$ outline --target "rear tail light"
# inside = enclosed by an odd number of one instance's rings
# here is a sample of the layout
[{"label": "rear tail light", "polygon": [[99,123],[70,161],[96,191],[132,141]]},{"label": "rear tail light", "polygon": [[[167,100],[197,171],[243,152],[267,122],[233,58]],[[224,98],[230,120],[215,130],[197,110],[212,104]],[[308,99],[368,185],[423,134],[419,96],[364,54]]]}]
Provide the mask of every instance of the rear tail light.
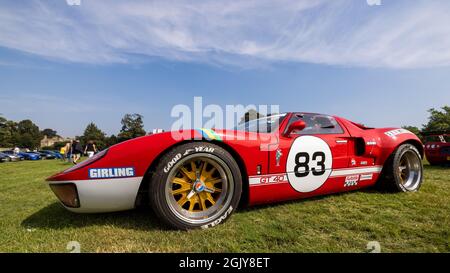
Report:
[{"label": "rear tail light", "polygon": [[58,198],[66,207],[75,208],[79,208],[80,204],[77,189],[75,184],[71,183],[67,183],[63,184],[50,184],[50,187],[55,194]]}]

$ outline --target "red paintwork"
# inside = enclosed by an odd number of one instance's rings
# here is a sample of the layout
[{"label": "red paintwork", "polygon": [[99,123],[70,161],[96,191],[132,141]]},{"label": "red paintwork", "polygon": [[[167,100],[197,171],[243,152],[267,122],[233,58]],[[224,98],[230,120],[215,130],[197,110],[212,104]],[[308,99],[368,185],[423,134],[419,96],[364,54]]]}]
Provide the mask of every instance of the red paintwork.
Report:
[{"label": "red paintwork", "polygon": [[[338,135],[315,135],[327,142],[333,155],[333,170],[353,167],[376,166],[383,166],[388,157],[392,154],[399,145],[406,142],[412,142],[423,154],[423,146],[419,139],[412,133],[402,133],[392,138],[384,133],[398,128],[372,129],[364,129],[359,125],[342,118],[334,117],[345,131]],[[175,140],[170,132],[147,136],[134,139],[111,147],[105,157],[88,166],[74,171],[56,174],[47,180],[51,181],[88,180],[88,168],[135,167],[136,176],[144,176],[155,159],[173,146],[183,141],[201,140],[201,134],[196,130],[187,130],[182,132],[184,136],[181,140]],[[261,175],[285,173],[286,169],[287,154],[295,137],[288,137],[276,134],[266,134],[246,133],[229,130],[215,130],[216,134],[222,138],[224,142],[215,142],[234,151],[240,158],[247,177],[243,177],[246,182],[248,176],[257,176],[257,166],[262,166]],[[249,187],[249,205],[260,204],[315,196],[358,189],[373,185],[378,179],[379,174],[374,174],[373,180],[359,181],[357,186],[344,188],[345,177],[331,177],[318,189],[309,193],[299,193],[292,188],[289,183],[275,183],[268,185],[254,185]],[[275,164],[276,150],[268,152],[266,148],[277,144],[284,155],[281,159],[279,166]],[[364,154],[357,155],[356,150],[357,138],[366,144],[371,141],[373,145],[367,146]],[[290,117],[293,113],[289,113],[280,125],[280,131],[284,132]],[[242,136],[245,140],[236,139],[236,134]],[[335,140],[344,141],[339,145]],[[352,159],[357,163],[352,166]]]},{"label": "red paintwork", "polygon": [[[428,161],[432,164],[441,164],[450,163],[450,143],[446,142],[430,141],[425,143],[424,148],[425,146],[425,154]],[[436,136],[449,137],[450,135],[450,134],[443,134],[439,135],[429,135],[428,137],[432,136]]]}]

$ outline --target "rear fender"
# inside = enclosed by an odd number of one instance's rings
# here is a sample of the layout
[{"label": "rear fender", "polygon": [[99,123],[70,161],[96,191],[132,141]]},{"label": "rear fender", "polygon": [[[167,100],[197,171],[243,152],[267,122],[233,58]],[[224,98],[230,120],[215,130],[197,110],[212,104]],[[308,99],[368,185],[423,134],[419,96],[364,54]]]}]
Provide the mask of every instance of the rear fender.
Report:
[{"label": "rear fender", "polygon": [[419,138],[413,133],[405,129],[399,128],[384,128],[382,129],[377,129],[379,137],[381,141],[381,145],[379,146],[378,157],[383,164],[397,149],[400,146],[408,143],[414,145],[418,150],[423,159],[424,154],[424,150],[423,145]]}]

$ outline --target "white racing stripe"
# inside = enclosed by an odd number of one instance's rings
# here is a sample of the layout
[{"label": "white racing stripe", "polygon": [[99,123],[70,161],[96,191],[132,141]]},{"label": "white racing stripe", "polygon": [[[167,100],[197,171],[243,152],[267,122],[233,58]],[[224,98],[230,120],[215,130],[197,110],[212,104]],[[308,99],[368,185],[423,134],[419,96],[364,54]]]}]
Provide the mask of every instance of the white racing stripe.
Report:
[{"label": "white racing stripe", "polygon": [[382,169],[382,166],[376,166],[372,167],[352,168],[345,169],[341,169],[335,170],[331,173],[330,177],[339,177],[351,175],[365,174],[380,173],[381,173]]},{"label": "white racing stripe", "polygon": [[[374,167],[369,167],[349,168],[333,170],[329,178],[344,177],[351,175],[368,175],[362,180],[371,180],[374,174],[382,173],[382,166],[372,166]],[[249,178],[249,186],[262,185],[270,185],[277,184],[288,183],[286,173],[282,173],[280,174],[274,174],[251,176]],[[370,175],[370,179],[369,178]]]}]

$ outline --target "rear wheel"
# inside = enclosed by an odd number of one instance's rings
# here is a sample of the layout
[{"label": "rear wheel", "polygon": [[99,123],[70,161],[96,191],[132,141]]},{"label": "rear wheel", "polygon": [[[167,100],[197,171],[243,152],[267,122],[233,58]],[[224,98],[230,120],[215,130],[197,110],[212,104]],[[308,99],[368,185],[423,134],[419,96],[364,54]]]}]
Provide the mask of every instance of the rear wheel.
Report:
[{"label": "rear wheel", "polygon": [[386,188],[393,191],[404,192],[413,192],[419,189],[423,181],[423,168],[422,159],[420,154],[416,147],[410,144],[404,144],[398,148],[387,162],[383,174],[383,183]]},{"label": "rear wheel", "polygon": [[231,155],[224,149],[214,144],[203,142],[194,142],[175,147],[165,155],[161,159],[152,178],[150,185],[150,196],[151,204],[156,213],[164,222],[172,227],[185,230],[190,229],[212,227],[226,220],[237,206],[240,199],[242,188],[242,179],[239,167]]}]

